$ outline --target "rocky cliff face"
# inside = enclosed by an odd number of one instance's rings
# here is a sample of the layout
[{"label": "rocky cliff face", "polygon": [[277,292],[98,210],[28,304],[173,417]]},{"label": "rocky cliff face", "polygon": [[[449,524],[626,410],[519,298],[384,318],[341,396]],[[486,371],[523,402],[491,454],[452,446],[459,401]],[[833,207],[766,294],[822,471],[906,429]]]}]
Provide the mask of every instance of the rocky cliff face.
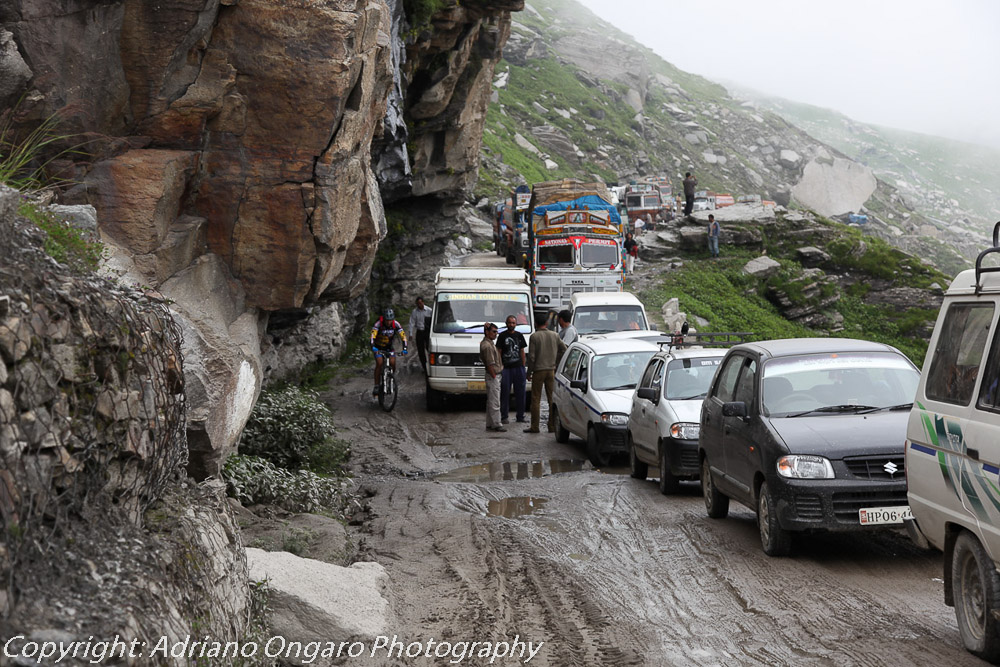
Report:
[{"label": "rocky cliff face", "polygon": [[0,99],[20,127],[28,128],[54,115],[60,119],[59,132],[87,140],[83,153],[57,159],[55,167],[78,184],[63,195],[64,203],[89,204],[96,209],[101,235],[116,248],[114,265],[130,280],[158,288],[171,301],[185,331],[185,357],[189,362],[191,471],[199,476],[217,472],[249,413],[263,376],[260,354],[269,312],[301,309],[317,302],[350,300],[365,290],[378,245],[386,232],[379,178],[392,196],[459,196],[475,178],[481,133],[494,65],[509,31],[509,12],[520,7],[520,0],[476,1],[443,9],[419,34],[409,34],[398,2],[381,0],[198,0],[63,2],[52,0],[13,0],[0,7]]}]

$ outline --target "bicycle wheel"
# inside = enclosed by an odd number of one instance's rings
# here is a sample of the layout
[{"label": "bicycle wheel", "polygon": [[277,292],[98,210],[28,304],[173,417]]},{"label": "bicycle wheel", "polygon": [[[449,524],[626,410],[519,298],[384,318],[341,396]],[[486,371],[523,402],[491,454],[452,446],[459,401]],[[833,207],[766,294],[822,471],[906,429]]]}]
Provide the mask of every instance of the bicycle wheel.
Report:
[{"label": "bicycle wheel", "polygon": [[387,412],[391,411],[394,407],[397,399],[397,388],[393,371],[387,367],[383,370],[382,381],[379,394],[379,403],[383,410]]}]

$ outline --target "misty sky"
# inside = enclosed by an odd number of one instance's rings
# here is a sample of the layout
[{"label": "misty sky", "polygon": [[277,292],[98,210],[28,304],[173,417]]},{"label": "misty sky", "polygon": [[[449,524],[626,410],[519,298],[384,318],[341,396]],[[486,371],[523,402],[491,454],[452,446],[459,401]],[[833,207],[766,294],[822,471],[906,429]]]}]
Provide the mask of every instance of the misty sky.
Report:
[{"label": "misty sky", "polygon": [[681,69],[724,83],[729,81],[784,98],[834,109],[860,121],[1000,147],[1000,0],[696,0],[578,0],[594,12]]}]

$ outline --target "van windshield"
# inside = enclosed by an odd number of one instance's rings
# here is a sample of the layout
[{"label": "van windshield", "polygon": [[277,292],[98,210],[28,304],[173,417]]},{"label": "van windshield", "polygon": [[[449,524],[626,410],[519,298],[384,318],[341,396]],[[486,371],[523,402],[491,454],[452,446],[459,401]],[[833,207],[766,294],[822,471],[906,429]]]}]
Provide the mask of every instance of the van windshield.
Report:
[{"label": "van windshield", "polygon": [[527,294],[505,293],[478,293],[442,292],[437,295],[433,311],[433,333],[483,333],[483,324],[488,321],[497,324],[501,331],[505,330],[505,322],[508,316],[513,315],[518,323],[516,330],[522,333],[531,333],[529,299]]},{"label": "van windshield", "polygon": [[596,305],[592,306],[579,306],[574,310],[573,323],[579,335],[632,330],[648,330],[648,326],[640,306],[620,305]]},{"label": "van windshield", "polygon": [[865,406],[875,409],[903,406],[913,402],[920,374],[905,357],[896,353],[866,352],[804,355],[771,359],[763,367],[762,396],[764,411],[771,417],[797,416],[825,408],[820,414],[837,414],[829,408],[843,406]]}]

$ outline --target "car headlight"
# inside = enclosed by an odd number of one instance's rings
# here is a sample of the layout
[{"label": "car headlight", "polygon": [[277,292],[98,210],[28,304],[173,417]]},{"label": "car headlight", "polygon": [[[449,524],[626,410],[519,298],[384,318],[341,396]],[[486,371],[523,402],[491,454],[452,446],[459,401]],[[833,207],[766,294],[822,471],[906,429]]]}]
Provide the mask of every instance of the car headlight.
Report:
[{"label": "car headlight", "polygon": [[603,423],[612,425],[623,426],[628,425],[628,415],[621,413],[601,413],[601,419]]},{"label": "car headlight", "polygon": [[782,477],[800,479],[831,479],[835,477],[831,462],[826,457],[807,455],[789,455],[777,459],[777,471]]},{"label": "car headlight", "polygon": [[437,357],[437,365],[449,365],[451,361],[450,354],[439,354]]},{"label": "car headlight", "polygon": [[670,436],[676,439],[695,440],[699,438],[700,430],[700,424],[694,423],[679,422],[671,425],[670,430]]}]

